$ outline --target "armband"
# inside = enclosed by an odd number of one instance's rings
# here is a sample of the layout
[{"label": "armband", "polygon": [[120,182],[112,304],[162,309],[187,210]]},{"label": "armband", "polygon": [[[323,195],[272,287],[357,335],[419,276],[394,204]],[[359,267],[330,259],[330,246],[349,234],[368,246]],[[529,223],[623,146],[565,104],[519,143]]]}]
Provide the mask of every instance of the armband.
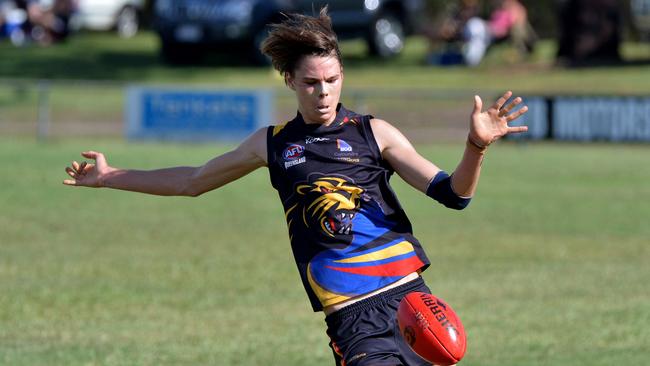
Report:
[{"label": "armband", "polygon": [[452,209],[461,210],[468,206],[472,198],[459,197],[453,190],[451,184],[451,176],[444,171],[440,171],[432,180],[429,185],[426,192],[427,195],[447,207]]}]

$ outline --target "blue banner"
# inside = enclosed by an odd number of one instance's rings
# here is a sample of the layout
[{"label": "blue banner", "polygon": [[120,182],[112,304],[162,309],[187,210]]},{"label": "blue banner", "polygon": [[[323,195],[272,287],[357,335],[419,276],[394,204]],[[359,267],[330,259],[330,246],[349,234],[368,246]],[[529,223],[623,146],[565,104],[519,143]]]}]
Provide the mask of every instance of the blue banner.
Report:
[{"label": "blue banner", "polygon": [[127,137],[133,139],[196,140],[236,140],[245,137],[261,127],[269,124],[273,121],[272,102],[272,92],[268,90],[185,90],[145,87],[130,87],[127,94],[126,127]]}]

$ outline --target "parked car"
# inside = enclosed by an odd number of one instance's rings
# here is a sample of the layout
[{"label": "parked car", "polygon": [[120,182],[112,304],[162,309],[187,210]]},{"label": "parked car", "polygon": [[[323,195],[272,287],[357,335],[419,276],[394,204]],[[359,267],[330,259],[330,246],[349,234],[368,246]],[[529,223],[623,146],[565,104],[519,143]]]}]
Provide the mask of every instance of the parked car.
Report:
[{"label": "parked car", "polygon": [[141,15],[145,5],[145,0],[78,0],[78,8],[71,22],[75,29],[85,29],[102,31],[115,30],[122,37],[128,38],[133,36],[138,32],[140,25]]},{"label": "parked car", "polygon": [[208,50],[232,50],[236,47],[249,52],[253,60],[261,63],[267,60],[259,53],[259,46],[267,34],[268,24],[281,21],[281,12],[296,12],[311,14],[318,11],[320,7],[328,4],[334,28],[341,39],[362,38],[366,40],[370,53],[383,58],[395,56],[401,52],[407,35],[411,34],[418,28],[419,16],[423,14],[424,4],[423,0],[334,0],[324,1],[302,0],[157,0],[154,6],[153,25],[161,40],[161,54],[164,60],[174,63],[192,60]]}]

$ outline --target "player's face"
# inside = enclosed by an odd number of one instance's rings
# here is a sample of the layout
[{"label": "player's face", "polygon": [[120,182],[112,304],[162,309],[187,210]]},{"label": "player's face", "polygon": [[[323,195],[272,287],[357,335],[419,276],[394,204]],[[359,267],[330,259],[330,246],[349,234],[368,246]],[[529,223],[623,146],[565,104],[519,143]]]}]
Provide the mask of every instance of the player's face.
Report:
[{"label": "player's face", "polygon": [[343,71],[340,63],[335,56],[305,56],[298,64],[292,75],[287,75],[287,84],[291,89],[295,91],[298,103],[298,108],[306,123],[317,123],[326,125],[332,122],[336,116],[336,108],[339,102],[343,79]]}]

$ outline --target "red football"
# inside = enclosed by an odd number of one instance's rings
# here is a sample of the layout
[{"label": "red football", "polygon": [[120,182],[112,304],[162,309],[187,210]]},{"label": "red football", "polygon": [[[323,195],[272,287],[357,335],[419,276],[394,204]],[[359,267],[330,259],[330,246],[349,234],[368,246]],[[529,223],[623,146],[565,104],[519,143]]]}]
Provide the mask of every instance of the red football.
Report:
[{"label": "red football", "polygon": [[397,316],[401,333],[414,352],[426,360],[434,364],[443,366],[452,365],[460,361],[466,352],[466,336],[462,323],[451,307],[442,300],[433,295],[420,292],[413,292],[405,296],[400,303]]}]

